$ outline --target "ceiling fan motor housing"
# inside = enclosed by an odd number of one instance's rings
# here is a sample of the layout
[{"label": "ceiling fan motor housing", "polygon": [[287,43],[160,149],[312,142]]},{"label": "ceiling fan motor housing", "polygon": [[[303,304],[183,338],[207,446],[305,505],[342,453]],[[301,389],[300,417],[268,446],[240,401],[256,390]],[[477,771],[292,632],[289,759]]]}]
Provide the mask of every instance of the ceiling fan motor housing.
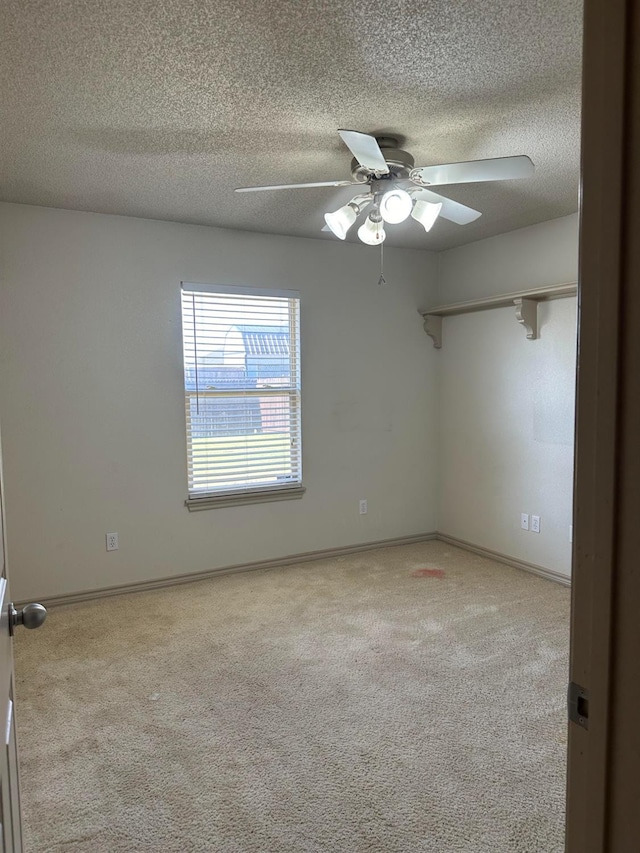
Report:
[{"label": "ceiling fan motor housing", "polygon": [[376,139],[389,169],[389,174],[381,176],[363,166],[354,158],[351,163],[351,173],[354,180],[363,183],[369,182],[371,178],[390,179],[407,179],[415,163],[413,156],[408,152],[397,147],[398,143],[397,138],[380,136]]}]

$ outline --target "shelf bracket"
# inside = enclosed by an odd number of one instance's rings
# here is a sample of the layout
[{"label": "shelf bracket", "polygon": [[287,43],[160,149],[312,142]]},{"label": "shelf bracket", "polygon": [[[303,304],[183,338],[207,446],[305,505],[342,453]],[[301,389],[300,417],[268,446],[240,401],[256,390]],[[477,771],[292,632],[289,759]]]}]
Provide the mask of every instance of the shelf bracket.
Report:
[{"label": "shelf bracket", "polygon": [[516,317],[519,323],[525,327],[527,339],[533,340],[538,338],[538,320],[537,313],[538,301],[534,299],[522,298],[517,298],[513,300],[516,310]]},{"label": "shelf bracket", "polygon": [[485,310],[515,306],[517,321],[524,326],[528,340],[538,339],[538,302],[555,299],[576,296],[577,292],[577,282],[568,282],[534,289],[525,290],[451,304],[435,306],[430,309],[418,310],[423,319],[425,332],[433,339],[434,347],[440,349],[442,345],[442,317],[455,316]]},{"label": "shelf bracket", "polygon": [[433,340],[433,346],[438,349],[442,347],[442,316],[431,314],[424,314],[424,330]]}]

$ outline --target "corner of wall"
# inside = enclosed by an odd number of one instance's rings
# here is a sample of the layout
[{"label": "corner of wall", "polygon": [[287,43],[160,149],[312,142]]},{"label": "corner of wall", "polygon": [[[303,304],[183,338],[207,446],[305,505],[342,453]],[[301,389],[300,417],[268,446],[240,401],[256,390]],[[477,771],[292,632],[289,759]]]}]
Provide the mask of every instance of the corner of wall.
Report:
[{"label": "corner of wall", "polygon": [[[573,487],[572,400],[575,382],[576,297],[546,303],[540,311],[543,316],[540,340],[527,341],[510,308],[446,317],[442,350],[438,350],[435,387],[437,396],[437,531],[565,575],[570,571],[571,557],[568,531],[571,520]],[[578,226],[575,214],[438,253],[438,304],[447,304],[578,280]],[[519,512],[543,515],[541,535],[522,532],[519,524]]]}]

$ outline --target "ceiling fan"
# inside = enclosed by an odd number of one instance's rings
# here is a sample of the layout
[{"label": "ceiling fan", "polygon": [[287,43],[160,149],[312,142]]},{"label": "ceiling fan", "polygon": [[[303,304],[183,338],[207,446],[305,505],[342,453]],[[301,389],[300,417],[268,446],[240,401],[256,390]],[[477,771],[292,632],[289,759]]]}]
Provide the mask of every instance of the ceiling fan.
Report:
[{"label": "ceiling fan", "polygon": [[479,211],[433,192],[427,187],[476,182],[507,180],[530,177],[534,172],[534,165],[528,156],[522,155],[431,166],[415,167],[413,155],[399,148],[397,138],[386,136],[374,136],[358,131],[340,129],[338,133],[355,158],[351,162],[351,180],[340,180],[295,184],[236,188],[236,192],[251,192],[305,188],[358,186],[360,190],[348,203],[337,210],[325,214],[325,228],[342,240],[362,212],[368,209],[368,214],[358,230],[358,236],[366,244],[379,245],[386,239],[385,224],[396,224],[404,221],[410,216],[429,231],[439,216],[461,225],[472,222],[481,215]]}]

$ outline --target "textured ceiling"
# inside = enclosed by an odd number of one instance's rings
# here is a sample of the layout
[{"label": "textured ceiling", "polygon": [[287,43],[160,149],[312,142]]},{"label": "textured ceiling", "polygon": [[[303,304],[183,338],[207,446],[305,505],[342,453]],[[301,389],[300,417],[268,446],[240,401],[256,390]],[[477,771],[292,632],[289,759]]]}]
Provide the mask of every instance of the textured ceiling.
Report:
[{"label": "textured ceiling", "polygon": [[440,219],[428,236],[413,220],[388,229],[388,244],[440,250],[577,210],[582,10],[579,0],[262,0],[4,0],[0,14],[2,89],[0,198],[9,201],[333,239],[320,231],[324,213],[350,198],[350,189],[310,189],[249,195],[233,193],[234,186],[347,179],[351,157],[335,131],[340,127],[399,135],[418,165],[527,153],[537,166],[534,178],[503,183],[448,186],[443,194],[483,211],[477,222],[461,227]]}]

